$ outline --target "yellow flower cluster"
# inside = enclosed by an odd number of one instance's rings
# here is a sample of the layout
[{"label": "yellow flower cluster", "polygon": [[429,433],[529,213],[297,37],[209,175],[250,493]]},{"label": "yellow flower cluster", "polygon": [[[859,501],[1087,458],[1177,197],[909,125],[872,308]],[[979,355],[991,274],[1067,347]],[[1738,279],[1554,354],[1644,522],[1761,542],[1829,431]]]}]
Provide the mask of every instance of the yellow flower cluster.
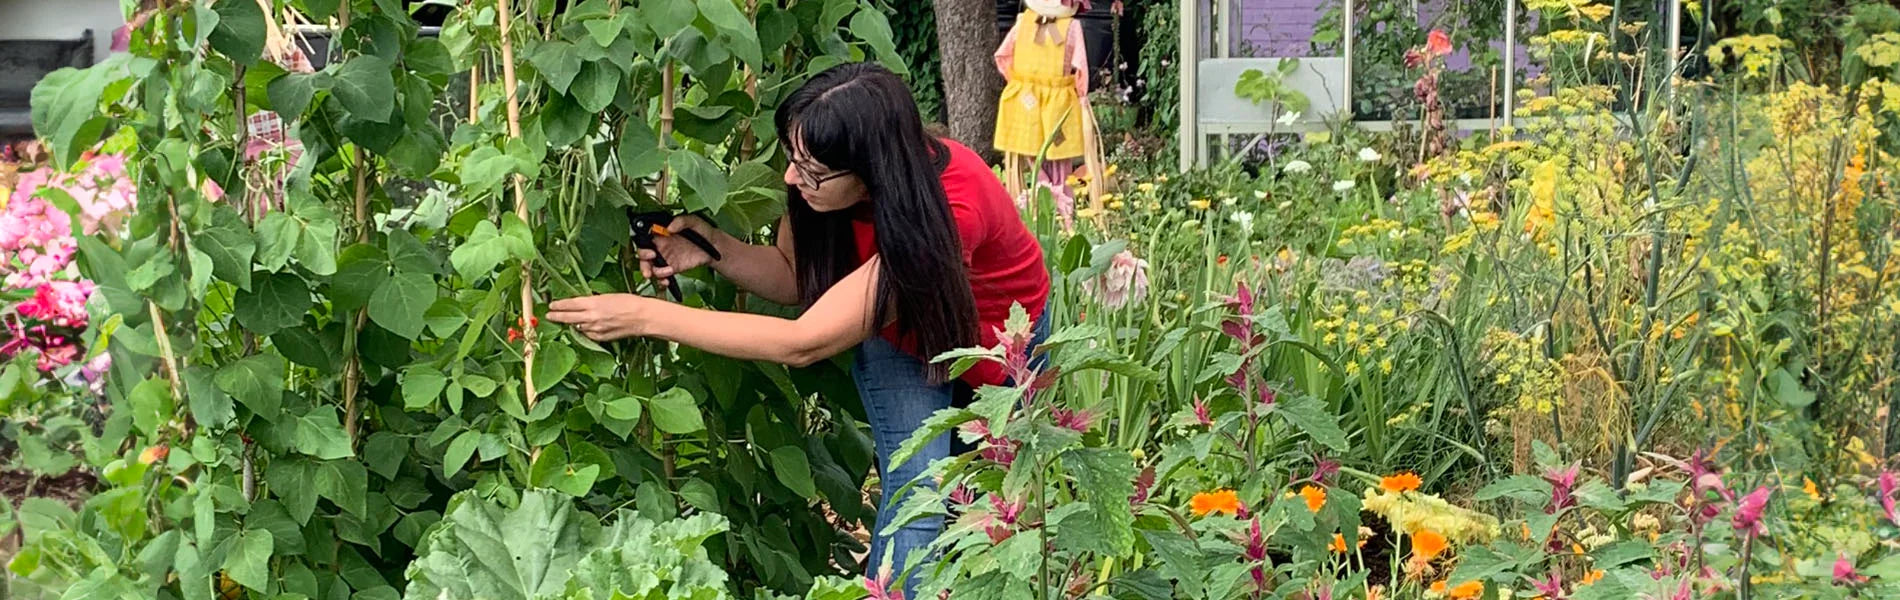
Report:
[{"label": "yellow flower cluster", "polygon": [[1482,343],[1490,355],[1491,382],[1508,393],[1514,400],[1514,406],[1508,408],[1517,411],[1528,411],[1545,416],[1563,403],[1564,376],[1561,364],[1556,360],[1543,356],[1542,338],[1538,336],[1527,336],[1504,330],[1493,329],[1485,335]]},{"label": "yellow flower cluster", "polygon": [[1390,492],[1375,486],[1367,488],[1362,504],[1363,510],[1382,516],[1394,530],[1410,534],[1422,531],[1433,531],[1458,544],[1484,543],[1497,537],[1501,530],[1498,520],[1488,515],[1456,506],[1435,495],[1416,492]]},{"label": "yellow flower cluster", "polygon": [[1737,58],[1747,77],[1760,77],[1765,69],[1778,65],[1783,57],[1783,51],[1793,45],[1789,41],[1772,34],[1754,34],[1729,37],[1721,40],[1711,46],[1708,54],[1712,62],[1719,66],[1727,62],[1730,57]]}]

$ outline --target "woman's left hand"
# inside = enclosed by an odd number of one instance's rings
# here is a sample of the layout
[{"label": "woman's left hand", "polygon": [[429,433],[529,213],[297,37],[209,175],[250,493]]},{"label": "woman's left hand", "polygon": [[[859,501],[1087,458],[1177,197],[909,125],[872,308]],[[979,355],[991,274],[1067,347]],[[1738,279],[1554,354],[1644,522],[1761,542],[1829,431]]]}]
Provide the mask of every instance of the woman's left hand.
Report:
[{"label": "woman's left hand", "polygon": [[547,316],[550,321],[572,325],[579,332],[595,342],[602,342],[644,335],[652,312],[650,304],[659,300],[631,294],[619,293],[561,299],[550,304]]}]

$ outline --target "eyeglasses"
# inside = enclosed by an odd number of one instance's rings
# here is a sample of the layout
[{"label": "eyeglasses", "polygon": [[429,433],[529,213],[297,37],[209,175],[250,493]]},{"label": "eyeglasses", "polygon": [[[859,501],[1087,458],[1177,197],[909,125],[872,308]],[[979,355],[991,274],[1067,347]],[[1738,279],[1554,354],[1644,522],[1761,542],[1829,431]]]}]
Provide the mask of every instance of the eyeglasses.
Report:
[{"label": "eyeglasses", "polygon": [[794,161],[792,166],[798,173],[800,186],[816,191],[824,182],[836,179],[850,174],[849,170],[839,170],[820,175],[814,175],[804,164]]}]

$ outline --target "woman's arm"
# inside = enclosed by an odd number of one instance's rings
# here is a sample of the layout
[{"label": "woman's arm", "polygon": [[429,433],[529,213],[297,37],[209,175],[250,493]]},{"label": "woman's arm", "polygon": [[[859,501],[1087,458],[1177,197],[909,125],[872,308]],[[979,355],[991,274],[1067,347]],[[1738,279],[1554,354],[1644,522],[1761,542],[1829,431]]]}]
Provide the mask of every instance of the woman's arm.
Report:
[{"label": "woman's arm", "polygon": [[566,299],[552,303],[548,317],[551,321],[572,324],[591,339],[603,341],[635,336],[654,337],[737,359],[767,361],[801,367],[829,358],[867,339],[871,335],[879,259],[873,258],[828,290],[813,306],[797,319],[699,309],[641,296],[618,294]]},{"label": "woman's arm", "polygon": [[782,217],[778,225],[776,244],[768,246],[750,244],[729,235],[721,235],[715,244],[726,259],[711,263],[715,270],[733,281],[742,288],[762,298],[781,305],[796,305],[800,300],[795,270],[793,239],[788,217]]}]

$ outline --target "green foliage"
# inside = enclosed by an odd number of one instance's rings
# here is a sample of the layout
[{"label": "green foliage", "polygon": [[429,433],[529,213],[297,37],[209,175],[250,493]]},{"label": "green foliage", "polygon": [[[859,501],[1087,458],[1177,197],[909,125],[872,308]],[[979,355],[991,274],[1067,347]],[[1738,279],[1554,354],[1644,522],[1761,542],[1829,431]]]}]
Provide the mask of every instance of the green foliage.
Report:
[{"label": "green foliage", "polygon": [[914,97],[926,122],[942,122],[946,117],[945,93],[943,88],[939,46],[936,31],[936,22],[933,3],[927,2],[903,2],[887,4],[883,9],[894,35],[894,44],[909,72],[907,78]]},{"label": "green foliage", "polygon": [[1256,105],[1268,104],[1274,113],[1288,112],[1303,113],[1310,107],[1310,101],[1304,93],[1285,85],[1284,79],[1298,70],[1299,60],[1291,58],[1280,60],[1272,74],[1256,69],[1249,69],[1243,72],[1235,85],[1235,95]]}]

